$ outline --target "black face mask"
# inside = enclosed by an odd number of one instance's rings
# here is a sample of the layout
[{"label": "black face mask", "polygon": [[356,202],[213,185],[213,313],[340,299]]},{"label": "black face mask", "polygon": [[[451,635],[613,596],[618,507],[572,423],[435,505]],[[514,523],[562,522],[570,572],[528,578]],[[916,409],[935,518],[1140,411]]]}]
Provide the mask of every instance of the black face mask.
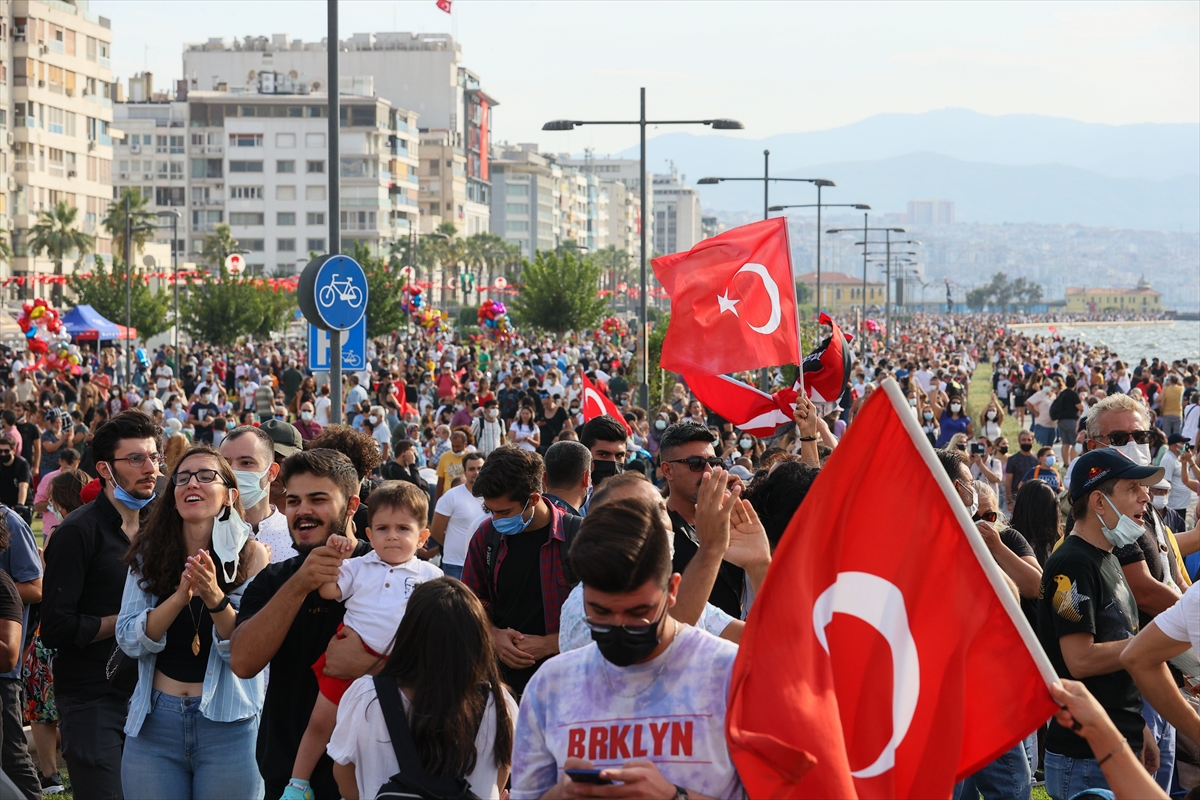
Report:
[{"label": "black face mask", "polygon": [[1006,454],[1010,451],[1007,445],[1004,445],[999,447],[999,452],[1002,454]]},{"label": "black face mask", "polygon": [[624,472],[624,465],[614,461],[593,461],[591,476],[593,486],[604,480]]},{"label": "black face mask", "polygon": [[1023,443],[1019,445],[1022,452],[1030,452],[1032,449],[1032,443]]},{"label": "black face mask", "polygon": [[647,658],[659,644],[662,638],[659,629],[666,612],[666,607],[649,630],[643,633],[633,633],[620,626],[613,626],[609,631],[602,633],[592,630],[591,635],[603,657],[613,665],[619,667],[627,667]]}]

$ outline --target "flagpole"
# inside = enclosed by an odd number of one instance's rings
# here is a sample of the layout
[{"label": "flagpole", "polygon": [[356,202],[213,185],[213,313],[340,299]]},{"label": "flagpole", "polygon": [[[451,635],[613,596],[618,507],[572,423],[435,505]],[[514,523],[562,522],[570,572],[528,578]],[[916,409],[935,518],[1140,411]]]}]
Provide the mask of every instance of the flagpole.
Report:
[{"label": "flagpole", "polygon": [[902,390],[893,378],[887,378],[880,385],[885,392],[905,430],[955,514],[971,547],[991,586],[1010,618],[1033,660],[1047,687],[1059,682],[1059,678],[1011,591],[1003,575],[966,510],[948,475],[937,459],[932,446],[921,430]]},{"label": "flagpole", "polygon": [[804,394],[805,390],[803,372],[803,351],[802,344],[800,307],[797,289],[797,279],[794,262],[791,257],[790,235],[788,229],[788,219],[785,215],[783,225],[788,257],[788,261],[791,277],[796,324],[798,367],[797,381],[800,385],[800,392]]}]

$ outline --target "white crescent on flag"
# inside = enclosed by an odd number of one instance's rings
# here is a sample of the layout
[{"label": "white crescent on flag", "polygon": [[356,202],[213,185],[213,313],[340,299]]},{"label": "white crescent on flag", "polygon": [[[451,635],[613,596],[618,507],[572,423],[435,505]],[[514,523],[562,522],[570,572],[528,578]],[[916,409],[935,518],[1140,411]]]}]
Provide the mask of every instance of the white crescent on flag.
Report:
[{"label": "white crescent on flag", "polygon": [[598,390],[585,373],[581,375],[583,390],[581,407],[584,417],[585,423],[599,416],[608,415],[616,419],[625,427],[627,434],[632,434],[632,430],[619,408],[612,400]]},{"label": "white crescent on flag", "polygon": [[747,324],[750,329],[762,335],[770,335],[779,327],[782,317],[779,288],[767,269],[763,264],[753,263],[746,263],[736,272],[734,277],[744,272],[749,272],[759,276],[768,295],[771,305],[771,311],[767,322],[760,326]]}]

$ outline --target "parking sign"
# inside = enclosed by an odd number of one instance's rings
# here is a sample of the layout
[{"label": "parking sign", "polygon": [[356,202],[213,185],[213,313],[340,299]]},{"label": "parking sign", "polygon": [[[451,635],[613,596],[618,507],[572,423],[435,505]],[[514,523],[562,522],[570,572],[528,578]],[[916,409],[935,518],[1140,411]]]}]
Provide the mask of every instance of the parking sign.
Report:
[{"label": "parking sign", "polygon": [[[342,340],[342,370],[354,372],[363,371],[367,368],[367,337],[366,320],[364,316],[353,328],[343,333]],[[331,368],[331,351],[330,332],[309,324],[308,329],[308,367],[311,372],[328,372]]]}]

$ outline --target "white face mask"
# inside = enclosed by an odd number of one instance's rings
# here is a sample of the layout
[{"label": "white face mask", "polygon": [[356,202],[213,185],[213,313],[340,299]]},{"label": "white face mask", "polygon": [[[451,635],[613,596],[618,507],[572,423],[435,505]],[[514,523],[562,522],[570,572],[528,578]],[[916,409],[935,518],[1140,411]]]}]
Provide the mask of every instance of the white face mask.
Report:
[{"label": "white face mask", "polygon": [[1102,494],[1106,502],[1119,517],[1115,527],[1109,529],[1101,516],[1100,521],[1102,532],[1108,542],[1115,547],[1119,547],[1135,543],[1142,536],[1144,529],[1133,519],[1119,512],[1110,499]]},{"label": "white face mask", "polygon": [[1168,496],[1164,495],[1154,495],[1151,500],[1154,507],[1161,510],[1167,507]]},{"label": "white face mask", "polygon": [[988,411],[987,414],[987,419],[991,420],[995,420],[997,416],[997,412],[993,411]]},{"label": "white face mask", "polygon": [[488,418],[494,420],[500,415],[498,409],[492,408],[493,409],[488,409],[487,414]]},{"label": "white face mask", "polygon": [[378,417],[375,415],[370,415],[368,418],[369,423],[372,425],[378,424]]},{"label": "white face mask", "polygon": [[952,403],[949,407],[951,412],[958,413],[962,408],[961,404],[956,403]]},{"label": "white face mask", "polygon": [[215,519],[212,534],[212,549],[218,563],[218,569],[222,570],[227,583],[232,583],[236,577],[240,551],[250,536],[250,526],[228,505]]},{"label": "white face mask", "polygon": [[301,419],[306,422],[312,421],[313,416],[313,412],[309,411],[301,411]]},{"label": "white face mask", "polygon": [[1115,446],[1111,448],[1121,452],[1127,456],[1135,463],[1141,466],[1150,466],[1151,462],[1151,454],[1149,444],[1138,444],[1132,440],[1125,444],[1119,447]]}]

